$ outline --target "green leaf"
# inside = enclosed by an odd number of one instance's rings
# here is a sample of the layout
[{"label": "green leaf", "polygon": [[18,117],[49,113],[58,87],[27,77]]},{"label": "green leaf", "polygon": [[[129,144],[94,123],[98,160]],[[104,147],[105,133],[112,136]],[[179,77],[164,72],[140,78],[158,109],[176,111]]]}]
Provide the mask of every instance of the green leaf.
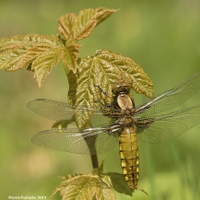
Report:
[{"label": "green leaf", "polygon": [[49,51],[52,47],[53,46],[41,45],[37,45],[35,46],[34,46],[28,49],[21,57],[19,61],[15,66],[24,67],[29,66],[30,68],[30,70],[35,71],[31,69],[32,62],[36,59],[41,55]]},{"label": "green leaf", "polygon": [[21,36],[16,36],[8,38],[4,38],[0,40],[0,69],[3,69],[7,71],[15,71],[22,68],[27,67],[35,72],[34,77],[35,77],[39,87],[41,87],[46,77],[50,72],[53,66],[57,64],[60,59],[61,52],[63,51],[63,46],[57,46],[56,42],[58,37],[52,36],[39,35],[33,34],[29,35]]},{"label": "green leaf", "polygon": [[31,69],[35,71],[34,77],[38,83],[38,86],[41,87],[46,77],[51,71],[54,66],[59,62],[61,54],[63,50],[63,48],[60,44],[60,46],[56,46],[52,48],[51,48],[47,51],[38,56],[32,63],[32,65]]},{"label": "green leaf", "polygon": [[19,36],[14,36],[6,38],[4,38],[0,39],[0,52],[8,51],[10,50],[17,49],[21,47],[28,49],[28,48],[36,45],[37,44],[43,44],[50,45],[55,44],[56,40],[57,42],[57,37],[55,36],[42,35],[34,34],[30,34],[23,36],[17,35]]},{"label": "green leaf", "polygon": [[65,69],[66,71],[66,73],[70,69],[74,72],[72,73],[76,73],[78,65],[77,63],[79,51],[81,45],[77,44],[69,44],[65,46],[62,53],[61,58],[62,61]]},{"label": "green leaf", "polygon": [[[77,78],[76,99],[76,106],[84,105],[91,108],[95,108],[97,105],[96,101],[100,99],[100,90],[94,85],[99,85],[106,93],[112,94],[112,86],[116,81],[123,80],[132,83],[132,88],[138,93],[142,93],[149,97],[153,97],[153,84],[148,76],[139,65],[135,63],[132,59],[110,51],[104,50],[98,50],[94,56],[89,56],[82,59],[79,65],[79,69]],[[80,128],[82,128],[92,115],[92,112],[85,110],[85,112],[76,112],[76,119]],[[111,99],[109,96],[105,96],[105,102],[110,103]]]},{"label": "green leaf", "polygon": [[118,10],[114,10],[103,8],[99,8],[95,9],[89,8],[91,9],[81,10],[77,18],[77,21],[74,27],[75,31],[75,39],[77,40],[81,40],[89,36],[95,27],[106,19],[115,12]]},{"label": "green leaf", "polygon": [[70,43],[73,39],[74,41],[74,24],[76,23],[77,19],[76,15],[73,13],[69,13],[64,15],[63,15],[59,18],[58,22],[59,22],[58,28],[58,32],[63,40],[67,43]]},{"label": "green leaf", "polygon": [[115,200],[115,196],[111,189],[109,184],[105,183],[103,177],[105,177],[106,176],[101,177],[95,174],[96,175],[90,174],[86,174],[88,175],[79,175],[64,177],[65,180],[54,190],[52,196],[59,192],[62,197],[62,200],[94,200],[92,199],[101,200]]},{"label": "green leaf", "polygon": [[[128,82],[132,83],[132,89],[134,89],[137,93],[146,95],[147,97],[152,98],[154,94],[153,84],[150,78],[149,77],[140,66],[136,63],[131,58],[123,56],[120,54],[116,53],[106,50],[98,50],[95,55],[98,59],[101,66],[103,65],[107,65],[107,69],[109,66],[108,73],[109,82],[113,83],[122,79]],[[105,88],[105,91],[111,92],[110,88]],[[118,80],[116,80],[116,76],[118,77]],[[115,75],[112,75],[112,73],[115,74]],[[103,86],[102,89],[104,89]]]},{"label": "green leaf", "polygon": [[90,8],[85,10],[80,11],[79,15],[77,16],[73,13],[65,14],[67,15],[62,15],[59,19],[58,31],[60,35],[62,40],[64,41],[64,45],[65,45],[72,42],[74,43],[79,40],[81,40],[89,36],[94,28],[99,24],[102,22],[115,12],[118,10],[107,9],[105,8],[100,8],[94,9]]},{"label": "green leaf", "polygon": [[56,45],[56,40],[55,36],[51,36],[35,35],[31,34],[31,35],[20,36],[16,36],[7,38],[4,38],[0,40],[0,69],[3,69],[7,71],[14,71],[28,66],[33,60],[35,58],[41,53]]},{"label": "green leaf", "polygon": [[28,64],[30,63],[26,62],[26,65],[20,65],[19,62],[21,61],[22,55],[26,53],[26,49],[20,47],[17,49],[15,49],[7,51],[0,53],[0,69],[2,69],[6,71],[15,71],[22,68],[26,66],[28,66]]},{"label": "green leaf", "polygon": [[130,188],[127,184],[124,178],[124,175],[119,173],[113,172],[108,172],[110,173],[106,173],[104,174],[109,176],[112,183],[112,185],[115,191],[117,191],[119,193],[124,193],[124,194],[132,196],[132,192]]}]

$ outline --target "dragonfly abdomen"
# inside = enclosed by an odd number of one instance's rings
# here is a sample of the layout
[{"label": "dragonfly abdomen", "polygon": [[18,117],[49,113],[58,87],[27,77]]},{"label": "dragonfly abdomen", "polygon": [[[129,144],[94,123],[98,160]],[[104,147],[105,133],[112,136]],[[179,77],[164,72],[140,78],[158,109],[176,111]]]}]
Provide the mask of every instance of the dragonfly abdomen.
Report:
[{"label": "dragonfly abdomen", "polygon": [[139,171],[139,164],[138,147],[136,134],[135,130],[132,126],[130,127],[124,127],[121,131],[119,138],[120,154],[121,162],[124,176],[127,183],[132,190],[138,189]]}]

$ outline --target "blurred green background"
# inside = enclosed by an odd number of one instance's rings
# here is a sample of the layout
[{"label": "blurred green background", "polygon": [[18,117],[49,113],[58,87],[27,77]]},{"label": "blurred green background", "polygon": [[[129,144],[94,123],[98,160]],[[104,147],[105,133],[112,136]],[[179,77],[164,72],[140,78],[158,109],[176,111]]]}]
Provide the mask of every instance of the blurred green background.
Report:
[{"label": "blurred green background", "polygon": [[[97,49],[107,49],[130,57],[138,63],[152,79],[157,94],[171,88],[200,70],[200,0],[117,0],[113,1],[103,0],[99,1],[79,0],[39,0],[29,1],[25,0],[15,1],[9,0],[5,1],[0,0],[0,38],[15,35],[22,35],[31,33],[46,34],[57,34],[57,20],[61,15],[71,12],[78,13],[81,9],[104,7],[120,10],[96,28],[90,37],[81,42],[83,46],[81,50],[81,56],[93,55]],[[20,70],[14,73],[0,71],[0,167],[0,199],[5,200],[10,196],[44,196],[49,197],[54,187],[60,183],[58,176],[77,173],[89,173],[91,169],[90,157],[55,151],[32,145],[30,141],[33,134],[41,130],[50,129],[51,122],[29,111],[26,107],[28,101],[35,98],[42,97],[65,101],[67,97],[67,82],[62,65],[58,65],[44,83],[43,87],[39,90],[31,72]],[[140,158],[140,185],[149,193],[149,197],[139,191],[134,192],[133,197],[117,194],[117,199],[154,200],[196,200],[200,198],[200,141],[200,125],[171,142],[154,145],[139,142]],[[111,151],[99,156],[99,160],[105,160],[105,172],[112,171],[121,172],[117,147]],[[200,95],[196,95],[182,106],[187,106],[199,103]],[[138,94],[136,98],[136,105],[145,98]],[[52,199],[59,200],[61,196],[57,195]]]}]

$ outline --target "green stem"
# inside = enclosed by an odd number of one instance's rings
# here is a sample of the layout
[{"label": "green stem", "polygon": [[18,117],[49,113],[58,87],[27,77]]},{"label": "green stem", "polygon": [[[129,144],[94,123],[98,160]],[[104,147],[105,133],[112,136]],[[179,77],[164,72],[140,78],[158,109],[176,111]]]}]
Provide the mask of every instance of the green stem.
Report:
[{"label": "green stem", "polygon": [[[98,161],[98,157],[97,155],[95,143],[97,136],[91,136],[90,139],[89,140],[86,138],[84,138],[86,142],[89,149],[89,150],[93,149],[93,150],[90,155],[93,169],[96,168],[98,168],[99,164]],[[94,140],[92,140],[93,141],[95,142],[91,143],[91,138],[92,137],[94,137]]]},{"label": "green stem", "polygon": [[99,165],[98,160],[97,154],[93,155],[91,155],[91,159],[93,168],[98,168]]}]

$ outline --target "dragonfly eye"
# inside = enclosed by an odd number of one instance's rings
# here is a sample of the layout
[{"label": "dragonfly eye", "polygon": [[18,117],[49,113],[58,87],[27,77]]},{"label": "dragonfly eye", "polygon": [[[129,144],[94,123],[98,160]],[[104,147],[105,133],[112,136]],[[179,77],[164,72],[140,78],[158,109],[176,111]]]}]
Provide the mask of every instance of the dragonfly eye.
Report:
[{"label": "dragonfly eye", "polygon": [[116,81],[118,82],[114,83],[112,90],[113,94],[118,95],[121,93],[122,94],[128,94],[130,91],[131,84],[127,82],[122,81],[124,80],[119,80],[121,81]]}]

